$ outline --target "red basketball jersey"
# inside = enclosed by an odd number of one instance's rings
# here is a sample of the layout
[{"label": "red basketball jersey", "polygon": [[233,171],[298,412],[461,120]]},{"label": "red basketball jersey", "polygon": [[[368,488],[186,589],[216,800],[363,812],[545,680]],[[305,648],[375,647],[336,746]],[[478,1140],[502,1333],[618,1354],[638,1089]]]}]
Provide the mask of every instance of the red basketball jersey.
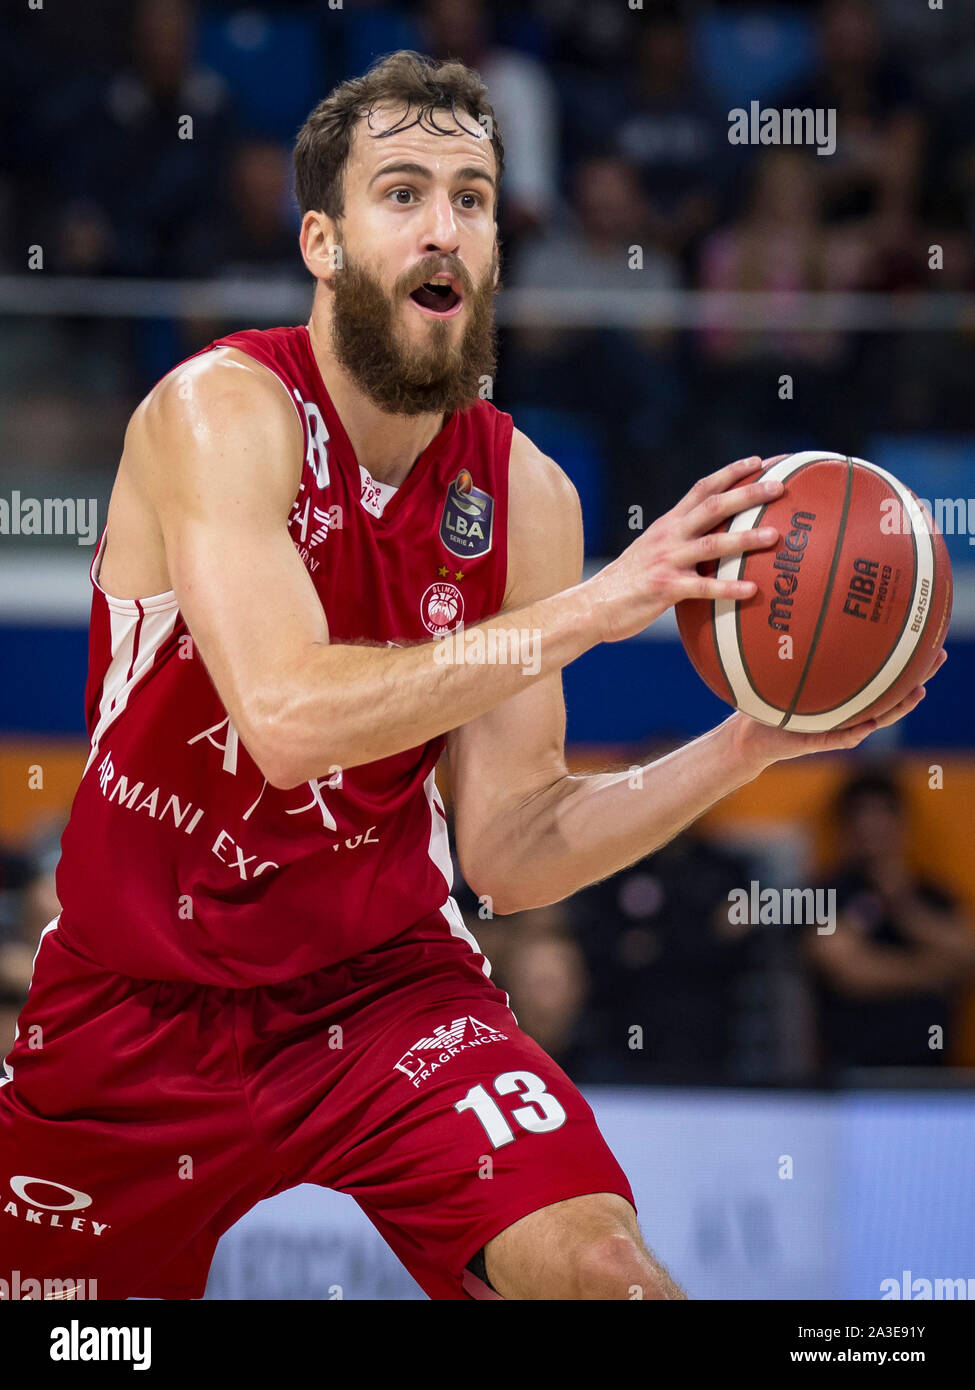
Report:
[{"label": "red basketball jersey", "polygon": [[[433,776],[445,736],[350,770],[322,767],[312,781],[290,790],[268,785],[231,723],[170,591],[141,599],[117,599],[97,584],[106,534],[103,530],[91,567],[93,591],[85,710],[92,748],[64,835],[57,879],[63,937],[106,968],[131,976],[243,987],[291,979],[351,957],[429,918],[465,936],[462,919],[450,896],[451,868],[445,817]],[[333,643],[413,644],[493,616],[501,607],[506,581],[507,494],[512,419],[484,401],[452,415],[397,489],[375,481],[359,465],[318,370],[306,326],[237,332],[208,345],[238,348],[275,372],[289,394],[302,425],[306,455],[288,529],[319,596]]]}]

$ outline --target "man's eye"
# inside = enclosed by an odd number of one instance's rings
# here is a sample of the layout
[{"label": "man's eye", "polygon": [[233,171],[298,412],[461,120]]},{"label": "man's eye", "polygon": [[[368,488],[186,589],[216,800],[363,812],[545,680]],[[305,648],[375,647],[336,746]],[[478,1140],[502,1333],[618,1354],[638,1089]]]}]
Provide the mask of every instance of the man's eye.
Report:
[{"label": "man's eye", "polygon": [[400,205],[407,206],[413,197],[412,190],[404,188],[398,188],[390,191],[389,196]]},{"label": "man's eye", "polygon": [[481,205],[481,196],[475,193],[468,192],[460,195],[461,200],[467,210],[471,210]]}]

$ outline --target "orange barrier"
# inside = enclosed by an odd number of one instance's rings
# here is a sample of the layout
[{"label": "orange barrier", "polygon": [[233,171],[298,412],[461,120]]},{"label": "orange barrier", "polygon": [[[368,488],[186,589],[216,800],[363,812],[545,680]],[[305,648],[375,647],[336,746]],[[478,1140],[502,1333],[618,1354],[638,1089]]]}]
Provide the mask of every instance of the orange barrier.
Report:
[{"label": "orange barrier", "polygon": [[0,739],[0,840],[20,842],[42,826],[60,817],[66,817],[88,756],[88,743],[75,739],[43,739],[27,737],[20,739]]},{"label": "orange barrier", "polygon": [[[913,824],[912,855],[917,871],[955,892],[968,908],[975,928],[975,757],[941,758],[935,753],[898,755],[897,765],[909,797]],[[831,795],[853,763],[843,758],[823,757],[780,763],[712,809],[700,824],[718,834],[726,827],[774,827],[785,822],[805,822],[810,828],[818,867],[825,868],[837,848],[831,841],[828,813]],[[42,824],[66,816],[87,758],[88,746],[76,740],[0,739],[0,840],[19,843]],[[574,772],[629,765],[617,747],[577,747],[570,750],[569,765]],[[965,1011],[961,1039],[952,1060],[961,1065],[975,1065],[975,989]],[[932,787],[937,767],[941,769],[941,789]]]}]

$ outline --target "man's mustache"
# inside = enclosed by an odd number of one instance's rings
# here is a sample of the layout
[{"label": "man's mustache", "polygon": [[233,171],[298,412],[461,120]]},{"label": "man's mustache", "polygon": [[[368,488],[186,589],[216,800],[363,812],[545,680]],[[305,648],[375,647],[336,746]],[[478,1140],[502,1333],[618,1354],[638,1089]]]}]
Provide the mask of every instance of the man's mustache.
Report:
[{"label": "man's mustache", "polygon": [[397,294],[408,295],[438,274],[447,274],[454,278],[465,295],[474,294],[475,285],[464,264],[455,257],[441,255],[431,255],[411,270],[398,277],[394,289]]}]

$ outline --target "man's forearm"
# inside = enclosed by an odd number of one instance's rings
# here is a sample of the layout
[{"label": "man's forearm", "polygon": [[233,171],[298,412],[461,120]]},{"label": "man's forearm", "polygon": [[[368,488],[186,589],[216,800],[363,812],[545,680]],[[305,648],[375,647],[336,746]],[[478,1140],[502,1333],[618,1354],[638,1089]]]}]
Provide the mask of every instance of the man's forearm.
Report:
[{"label": "man's forearm", "polygon": [[494,910],[504,913],[550,904],[609,876],[658,849],[724,797],[756,777],[765,767],[742,751],[737,733],[741,716],[733,716],[718,727],[676,751],[642,768],[563,778],[498,819],[478,852],[484,875],[471,887],[492,898]]},{"label": "man's forearm", "polygon": [[[263,744],[282,750],[274,761],[290,786],[325,774],[333,767],[352,768],[421,744],[483,714],[537,680],[558,671],[598,642],[589,594],[581,584],[521,608],[511,610],[438,641],[402,648],[333,644],[315,647],[292,672],[280,673],[263,700]],[[529,647],[505,641],[508,633],[516,633]]]}]

